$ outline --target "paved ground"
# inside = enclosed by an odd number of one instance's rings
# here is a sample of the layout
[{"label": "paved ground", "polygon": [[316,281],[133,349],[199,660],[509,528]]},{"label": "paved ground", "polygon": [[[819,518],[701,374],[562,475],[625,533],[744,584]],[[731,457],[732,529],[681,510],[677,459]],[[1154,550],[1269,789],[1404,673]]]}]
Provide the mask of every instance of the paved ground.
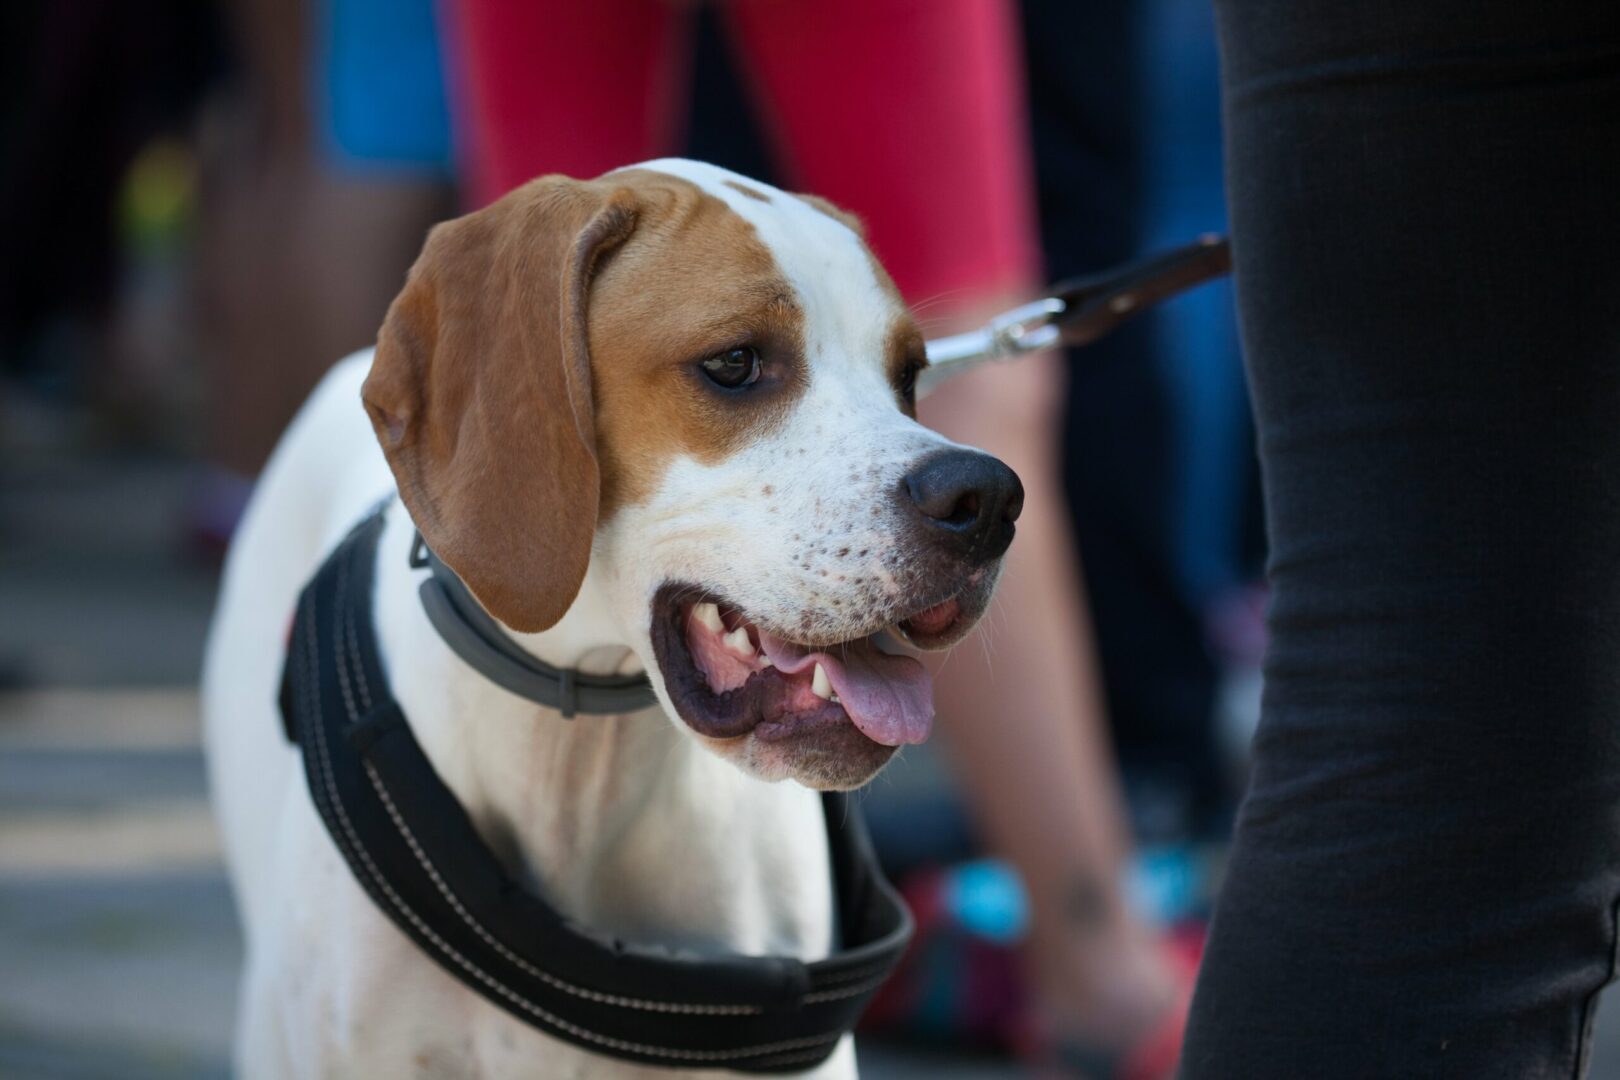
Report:
[{"label": "paved ground", "polygon": [[[184,492],[184,472],[165,462],[36,463],[19,472],[14,461],[0,469],[0,681],[14,687],[0,692],[0,1078],[177,1078],[225,1076],[239,942],[205,803],[193,681],[213,586],[210,572],[176,556],[172,530]],[[862,1050],[866,1074],[881,1080],[1001,1080],[1017,1074],[1003,1062],[955,1060],[912,1048],[867,1045]],[[1620,1021],[1601,1026],[1596,1080],[1620,1080]]]}]

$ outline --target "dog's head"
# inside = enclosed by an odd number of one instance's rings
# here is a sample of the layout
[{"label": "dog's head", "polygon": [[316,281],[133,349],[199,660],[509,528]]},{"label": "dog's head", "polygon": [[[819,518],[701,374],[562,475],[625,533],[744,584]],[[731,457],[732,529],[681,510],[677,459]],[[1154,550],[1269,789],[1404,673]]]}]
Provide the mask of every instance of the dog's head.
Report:
[{"label": "dog's head", "polygon": [[695,162],[661,161],[582,182],[552,176],[535,181],[483,210],[436,228],[384,325],[363,398],[407,506],[427,541],[496,618],[520,633],[546,630],[574,604],[589,566],[670,714],[714,750],[757,775],[840,789],[867,781],[900,745],[925,738],[933,714],[928,676],[918,660],[878,647],[885,631],[927,650],[953,644],[985,610],[1023,498],[1016,475],[994,458],[949,442],[914,421],[914,386],[926,359],[921,334],[851,218],[820,200],[788,194]]}]

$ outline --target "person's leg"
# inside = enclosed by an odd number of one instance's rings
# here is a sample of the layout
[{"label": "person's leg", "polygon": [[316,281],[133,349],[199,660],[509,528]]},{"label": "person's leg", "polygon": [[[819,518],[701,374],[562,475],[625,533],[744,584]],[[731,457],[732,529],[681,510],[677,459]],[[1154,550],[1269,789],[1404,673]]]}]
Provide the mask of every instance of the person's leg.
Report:
[{"label": "person's leg", "polygon": [[[1120,876],[1128,840],[1101,707],[1084,599],[1063,507],[1057,450],[1063,376],[1053,355],[964,375],[938,390],[921,404],[921,418],[956,439],[988,448],[1018,471],[1028,495],[994,609],[981,631],[937,668],[936,693],[940,727],[974,815],[992,847],[1015,863],[1029,890],[1032,914],[1028,954],[1040,1004],[1055,1030],[1100,1047],[1123,1049],[1163,1023],[1177,992],[1162,951],[1125,905]],[[764,98],[763,107],[780,138],[790,181],[852,209],[865,220],[874,247],[932,332],[988,310],[1035,284],[1039,272],[1015,10],[1008,4],[971,0],[769,0],[730,7],[745,74]]]},{"label": "person's leg", "polygon": [[922,318],[951,314],[1033,286],[1039,263],[1015,9],[1001,0],[744,0],[725,9],[742,73],[755,90],[767,134],[774,137],[786,181],[855,211],[865,219],[871,244],[910,302],[922,306]]},{"label": "person's leg", "polygon": [[1226,0],[1220,6],[1237,285],[1265,478],[1274,594],[1257,760],[1198,989],[1183,1065],[1185,1078],[1578,1077],[1596,994],[1613,972],[1620,879],[1620,265],[1620,7],[1608,1],[1423,0],[1368,8],[1316,0]]},{"label": "person's leg", "polygon": [[[1080,547],[1109,719],[1124,775],[1155,810],[1144,819],[1154,841],[1178,840],[1219,812],[1223,801],[1213,729],[1216,672],[1179,542],[1189,474],[1183,445],[1191,433],[1177,407],[1191,350],[1175,349],[1174,319],[1153,312],[1070,354],[1062,449],[1068,517]],[[1152,81],[1186,79],[1186,71],[1153,74],[1165,51],[1157,25],[1186,17],[1185,4],[1144,6],[1137,0],[1023,0],[1024,30],[1043,246],[1051,280],[1064,280],[1125,263],[1140,253],[1154,202],[1144,144],[1164,135],[1180,146],[1187,134],[1150,110]],[[1163,247],[1183,242],[1199,229],[1191,226]],[[1211,24],[1209,84],[1215,83]],[[1204,291],[1179,303],[1207,301]]]},{"label": "person's leg", "polygon": [[1127,905],[1122,878],[1131,842],[1105,716],[1086,599],[1063,499],[1057,444],[1063,375],[1056,356],[1042,356],[961,375],[921,403],[920,418],[955,439],[991,450],[1020,474],[1027,498],[991,613],[975,635],[934,668],[939,728],[975,819],[991,847],[1014,864],[1029,891],[1031,920],[1025,953],[1044,1027],[1086,1043],[1123,1049],[1163,1026],[1179,990],[1160,945]]},{"label": "person's leg", "polygon": [[451,98],[466,197],[471,207],[483,205],[536,176],[555,172],[585,178],[671,152],[685,101],[685,13],[663,0],[440,0],[448,34]]}]

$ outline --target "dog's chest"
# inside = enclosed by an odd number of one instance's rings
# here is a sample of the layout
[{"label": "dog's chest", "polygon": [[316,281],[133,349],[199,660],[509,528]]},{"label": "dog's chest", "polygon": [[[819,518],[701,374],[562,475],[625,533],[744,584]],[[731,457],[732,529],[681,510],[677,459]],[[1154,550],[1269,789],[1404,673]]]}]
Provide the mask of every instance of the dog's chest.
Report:
[{"label": "dog's chest", "polygon": [[[268,989],[279,1005],[268,1028],[283,1033],[281,1063],[267,1075],[382,1075],[408,1077],[709,1077],[707,1072],[668,1073],[589,1053],[545,1035],[480,996],[425,957],[360,890],[311,812],[307,820],[304,880],[310,887],[286,908],[289,918]],[[691,926],[727,924],[731,948],[754,952],[781,948],[781,942],[761,943],[778,934],[799,932],[823,907],[803,894],[804,879],[753,880],[718,865],[713,874],[693,874],[690,862],[679,878],[708,877],[710,888],[648,888],[681,857],[678,839],[658,853],[643,850],[640,840],[625,847],[626,859],[642,859],[651,875],[629,875],[625,885],[601,879],[585,892],[600,896],[660,896],[663,905],[619,905],[601,914],[570,906],[593,925],[655,923],[654,907],[685,913],[688,929],[671,933],[666,922],[655,939],[714,946],[713,930],[699,934]],[[847,1041],[830,1060],[808,1075],[831,1078],[854,1075],[853,1052]],[[802,940],[791,950],[810,957]],[[826,921],[816,937],[831,937]],[[757,863],[763,872],[771,868],[770,859]]]},{"label": "dog's chest", "polygon": [[[455,793],[491,847],[554,906],[584,925],[625,939],[718,952],[825,957],[833,944],[833,886],[821,799],[800,786],[757,782],[702,749],[658,712],[627,718],[582,717],[571,722],[543,712],[464,670],[435,635],[401,569],[407,537],[389,536],[378,569],[376,623],[390,686],[436,770]],[[255,950],[253,981],[272,1007],[246,1013],[273,1051],[248,1053],[247,1060],[280,1062],[262,1075],[342,1075],[524,1077],[624,1077],[667,1075],[580,1050],[535,1030],[446,972],[408,940],[360,888],[326,832],[299,777],[280,877],[292,894]],[[850,1075],[852,1052],[844,1048],[812,1076]]]},{"label": "dog's chest", "polygon": [[[644,717],[617,733],[580,727],[594,722],[503,715],[499,701],[467,700],[467,687],[429,677],[446,695],[439,705],[469,707],[482,735],[462,736],[459,752],[442,754],[436,764],[457,778],[485,838],[513,864],[535,867],[528,884],[580,923],[623,938],[705,950],[821,958],[833,945],[832,882],[820,799],[799,787],[752,782],[718,761],[659,748],[669,722],[660,716]],[[293,879],[303,884],[287,907],[279,947],[260,952],[277,1016],[268,1027],[290,1034],[282,1075],[357,1075],[520,1077],[666,1075],[579,1050],[542,1034],[454,978],[412,944],[360,889],[301,791]],[[850,1054],[842,1051],[812,1075],[849,1075]],[[475,794],[491,784],[504,792],[501,808]],[[419,694],[412,714],[445,716]],[[425,742],[445,736],[432,721],[422,724]]]}]

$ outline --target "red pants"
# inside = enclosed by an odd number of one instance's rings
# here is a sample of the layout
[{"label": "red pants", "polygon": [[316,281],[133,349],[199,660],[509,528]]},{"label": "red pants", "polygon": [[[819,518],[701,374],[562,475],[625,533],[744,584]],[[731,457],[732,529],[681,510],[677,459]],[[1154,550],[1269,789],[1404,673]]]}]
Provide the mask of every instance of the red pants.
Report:
[{"label": "red pants", "polygon": [[[1005,0],[735,0],[721,9],[744,77],[787,182],[851,209],[866,221],[872,245],[908,299],[934,313],[1033,284],[1039,268],[1017,14]],[[445,0],[451,93],[469,199],[480,206],[530,178],[554,171],[589,178],[617,167],[678,150],[689,71],[690,4],[661,0]]]}]

